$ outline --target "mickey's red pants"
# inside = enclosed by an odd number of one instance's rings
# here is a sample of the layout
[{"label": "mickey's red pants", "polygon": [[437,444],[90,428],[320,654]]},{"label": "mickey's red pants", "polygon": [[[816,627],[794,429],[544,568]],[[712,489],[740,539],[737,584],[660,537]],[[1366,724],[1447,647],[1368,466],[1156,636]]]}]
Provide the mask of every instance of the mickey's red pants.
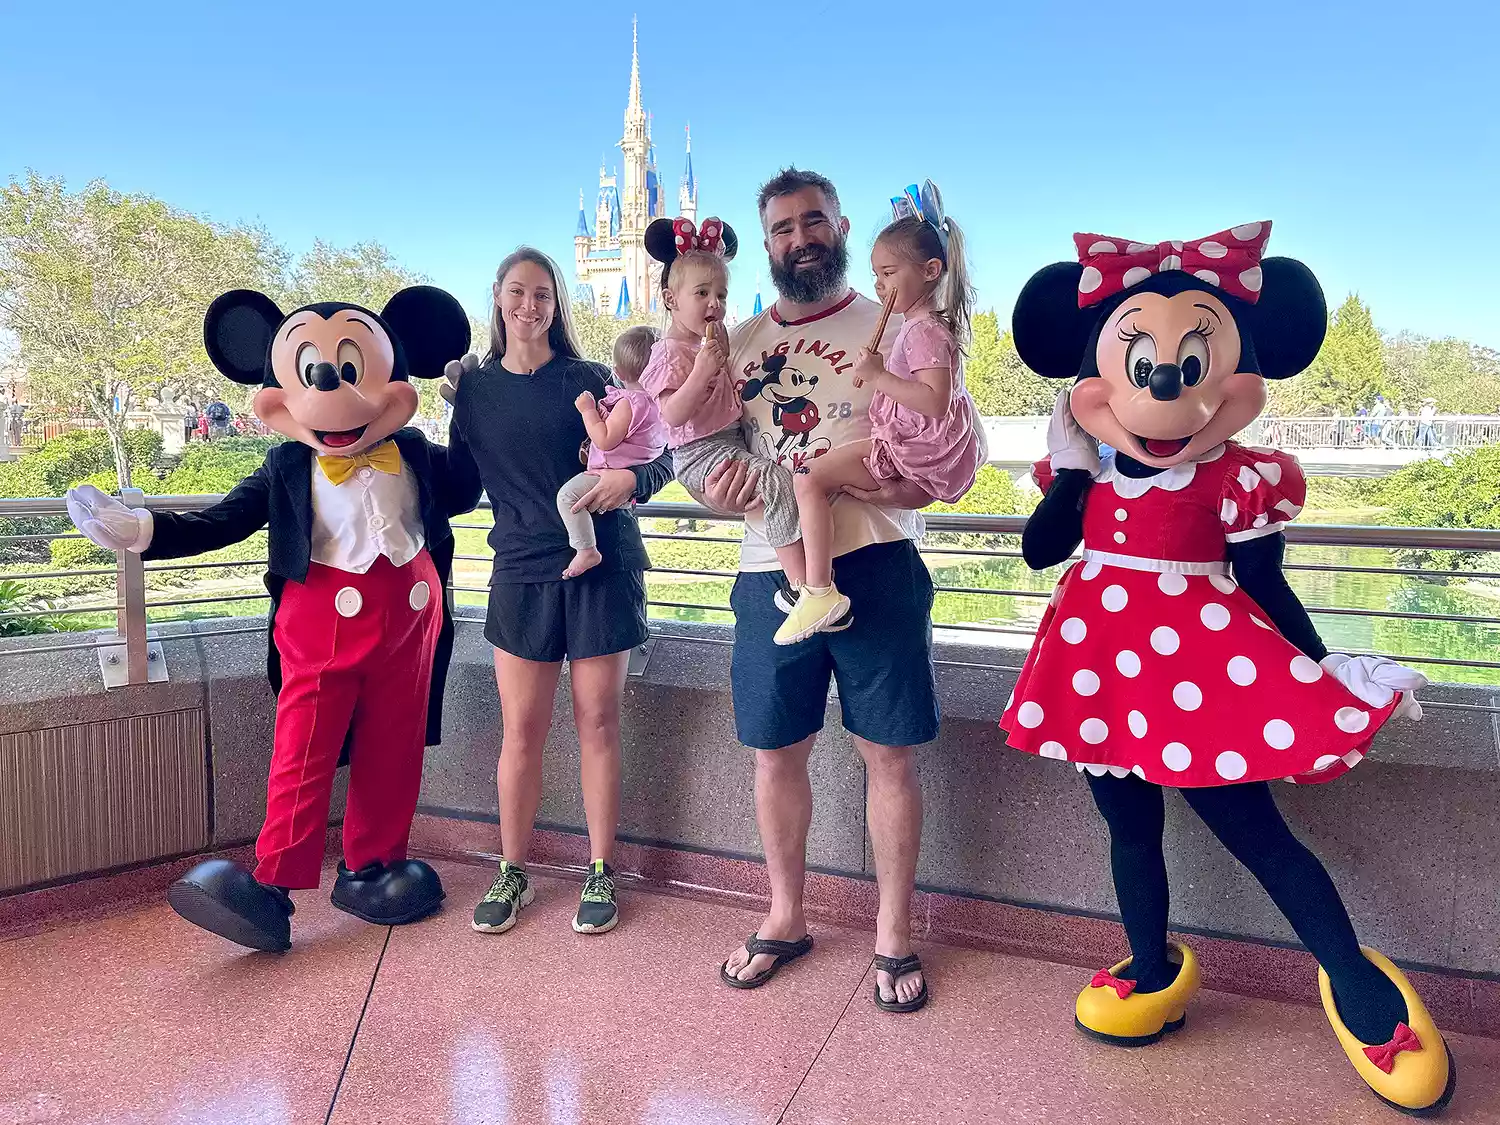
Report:
[{"label": "mickey's red pants", "polygon": [[333,780],[347,732],[350,736],[350,772],[343,837],[345,863],[354,871],[373,862],[391,863],[404,859],[421,781],[429,692],[435,650],[442,624],[442,592],[433,562],[425,550],[400,569],[383,556],[363,575],[312,563],[304,583],[287,582],[276,614],[275,637],[282,663],[283,685],[279,693],[265,823],[258,839],[256,878],[262,883],[293,889],[319,886]]}]

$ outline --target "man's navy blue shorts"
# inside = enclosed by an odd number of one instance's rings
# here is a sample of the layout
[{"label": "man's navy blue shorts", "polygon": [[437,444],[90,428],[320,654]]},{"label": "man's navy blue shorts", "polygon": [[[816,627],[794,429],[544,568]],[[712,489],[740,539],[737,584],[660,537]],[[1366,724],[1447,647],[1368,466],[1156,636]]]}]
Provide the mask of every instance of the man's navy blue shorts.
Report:
[{"label": "man's navy blue shorts", "polygon": [[739,740],[754,749],[772,750],[789,747],[818,732],[823,726],[831,675],[836,680],[845,730],[874,744],[898,747],[926,743],[937,737],[939,714],[931,652],[933,587],[930,575],[914,544],[904,540],[862,548],[834,560],[834,577],[840,591],[850,599],[855,623],[845,631],[821,633],[792,646],[777,646],[772,637],[786,616],[774,605],[774,595],[784,582],[781,571],[739,574],[730,597],[737,621],[732,661],[733,704]]}]

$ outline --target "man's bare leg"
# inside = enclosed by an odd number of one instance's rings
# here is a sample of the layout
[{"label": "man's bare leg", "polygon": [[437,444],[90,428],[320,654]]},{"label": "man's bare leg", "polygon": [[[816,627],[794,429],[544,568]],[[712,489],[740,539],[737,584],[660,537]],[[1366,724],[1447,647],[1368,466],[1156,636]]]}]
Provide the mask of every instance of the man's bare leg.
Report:
[{"label": "man's bare leg", "polygon": [[[758,825],[766,857],[771,893],[770,911],[756,933],[764,939],[794,941],[806,936],[807,928],[803,905],[806,845],[813,807],[808,765],[813,740],[811,736],[798,744],[774,751],[756,751],[755,795]],[[768,969],[774,959],[764,953],[751,958],[743,945],[727,958],[726,971],[742,981]]]},{"label": "man's bare leg", "polygon": [[[912,747],[884,747],[856,737],[855,743],[865,762],[867,781],[867,824],[874,851],[879,899],[875,953],[901,958],[912,952],[910,910],[914,887],[922,818],[922,799]],[[923,980],[921,972],[906,973],[893,983],[889,974],[880,970],[877,980],[883,999],[904,1002],[914,999],[921,991]]]}]

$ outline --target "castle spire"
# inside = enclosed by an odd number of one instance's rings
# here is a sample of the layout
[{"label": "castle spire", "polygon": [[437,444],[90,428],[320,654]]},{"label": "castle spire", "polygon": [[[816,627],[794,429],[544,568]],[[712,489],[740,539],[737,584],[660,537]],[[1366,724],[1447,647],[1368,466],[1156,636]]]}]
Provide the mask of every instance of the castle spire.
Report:
[{"label": "castle spire", "polygon": [[683,217],[696,220],[698,188],[693,170],[691,155],[691,137],[689,124],[686,134],[686,160],[684,173],[680,182],[678,210]]},{"label": "castle spire", "polygon": [[641,97],[638,52],[638,20],[633,15],[632,28],[632,67],[628,111],[637,113],[641,111]]}]

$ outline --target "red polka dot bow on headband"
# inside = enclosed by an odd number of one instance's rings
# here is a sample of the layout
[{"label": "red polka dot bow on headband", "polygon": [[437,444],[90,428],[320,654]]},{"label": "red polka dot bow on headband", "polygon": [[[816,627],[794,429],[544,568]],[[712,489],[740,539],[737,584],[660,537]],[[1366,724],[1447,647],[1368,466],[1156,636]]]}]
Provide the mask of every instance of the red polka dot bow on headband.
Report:
[{"label": "red polka dot bow on headband", "polygon": [[678,218],[673,221],[674,244],[679,255],[692,251],[704,251],[715,254],[723,254],[725,249],[723,241],[723,223],[716,217],[711,217],[704,220],[701,230],[696,229],[692,220],[685,218]]},{"label": "red polka dot bow on headband", "polygon": [[1079,281],[1078,304],[1082,309],[1138,284],[1157,272],[1184,271],[1234,296],[1251,303],[1257,302],[1262,284],[1261,258],[1273,224],[1268,221],[1241,225],[1192,241],[1170,241],[1150,244],[1080,232],[1073,236],[1083,270]]}]

